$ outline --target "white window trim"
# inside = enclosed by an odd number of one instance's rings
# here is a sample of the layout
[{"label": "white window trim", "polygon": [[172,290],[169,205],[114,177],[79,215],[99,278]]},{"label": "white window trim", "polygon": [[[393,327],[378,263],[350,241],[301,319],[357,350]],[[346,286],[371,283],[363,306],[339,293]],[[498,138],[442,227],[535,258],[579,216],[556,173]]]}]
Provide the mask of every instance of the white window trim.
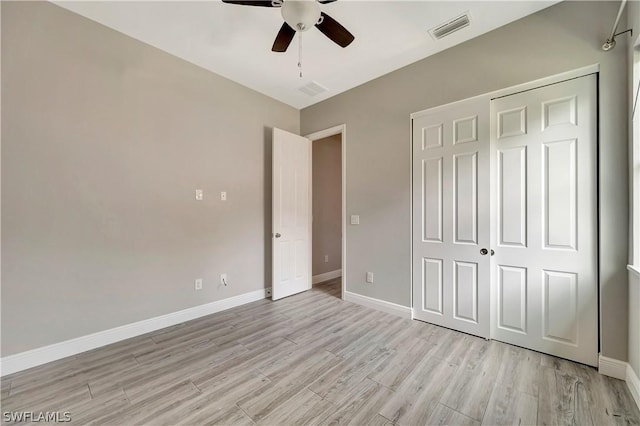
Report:
[{"label": "white window trim", "polygon": [[630,224],[631,228],[630,237],[630,270],[640,271],[640,99],[638,99],[638,91],[640,84],[640,46],[637,46],[632,53],[633,66],[632,67],[631,106],[631,126],[630,133],[631,137],[630,150]]}]

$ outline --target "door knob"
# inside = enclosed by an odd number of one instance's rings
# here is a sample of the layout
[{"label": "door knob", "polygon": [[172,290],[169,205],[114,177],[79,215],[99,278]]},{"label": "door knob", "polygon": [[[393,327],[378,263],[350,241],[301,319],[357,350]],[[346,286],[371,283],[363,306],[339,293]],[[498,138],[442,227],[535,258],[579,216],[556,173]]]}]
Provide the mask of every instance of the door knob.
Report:
[{"label": "door knob", "polygon": [[495,253],[493,249],[491,249],[490,252],[491,256],[494,256]]},{"label": "door knob", "polygon": [[486,248],[482,248],[480,251],[481,256],[482,255],[486,255],[488,254],[488,250]]},{"label": "door knob", "polygon": [[280,233],[276,233],[275,236],[275,238],[280,238],[281,236],[281,234]]}]

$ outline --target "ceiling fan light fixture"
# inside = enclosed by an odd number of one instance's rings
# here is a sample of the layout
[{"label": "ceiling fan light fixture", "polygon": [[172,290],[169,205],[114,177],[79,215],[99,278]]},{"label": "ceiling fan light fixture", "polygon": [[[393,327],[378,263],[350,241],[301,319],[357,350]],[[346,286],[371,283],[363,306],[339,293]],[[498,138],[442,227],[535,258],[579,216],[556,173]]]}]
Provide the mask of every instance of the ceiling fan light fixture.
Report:
[{"label": "ceiling fan light fixture", "polygon": [[306,31],[314,26],[319,20],[321,16],[320,5],[314,0],[287,0],[283,2],[281,9],[282,16],[286,23],[292,28],[298,31]]}]

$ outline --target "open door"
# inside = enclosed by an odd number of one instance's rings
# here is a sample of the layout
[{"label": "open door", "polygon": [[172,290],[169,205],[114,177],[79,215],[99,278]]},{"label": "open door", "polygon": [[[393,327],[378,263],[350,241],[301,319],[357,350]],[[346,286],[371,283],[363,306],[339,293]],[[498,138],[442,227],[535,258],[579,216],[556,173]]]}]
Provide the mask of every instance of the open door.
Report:
[{"label": "open door", "polygon": [[279,129],[273,128],[272,222],[272,268],[273,274],[272,299],[275,300],[311,289],[311,233],[312,229],[311,212],[311,140]]}]

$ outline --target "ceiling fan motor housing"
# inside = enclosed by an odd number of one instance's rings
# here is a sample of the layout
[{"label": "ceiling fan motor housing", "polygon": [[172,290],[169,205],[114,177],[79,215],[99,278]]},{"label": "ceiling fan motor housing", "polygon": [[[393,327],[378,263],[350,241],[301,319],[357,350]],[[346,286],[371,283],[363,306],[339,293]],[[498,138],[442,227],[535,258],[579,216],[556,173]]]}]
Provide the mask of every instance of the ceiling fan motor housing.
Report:
[{"label": "ceiling fan motor housing", "polygon": [[282,3],[281,12],[286,23],[292,28],[298,31],[306,31],[314,26],[319,20],[321,16],[321,12],[319,4],[314,0],[287,0]]}]

